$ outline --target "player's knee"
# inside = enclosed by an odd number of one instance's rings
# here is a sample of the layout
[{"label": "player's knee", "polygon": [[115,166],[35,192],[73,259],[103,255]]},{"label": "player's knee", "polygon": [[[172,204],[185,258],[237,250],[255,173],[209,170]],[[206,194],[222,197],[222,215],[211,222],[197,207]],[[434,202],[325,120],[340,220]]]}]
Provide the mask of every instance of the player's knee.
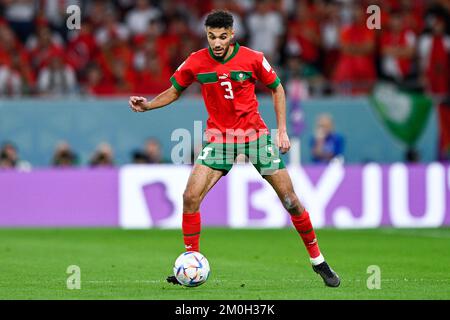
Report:
[{"label": "player's knee", "polygon": [[296,215],[300,215],[303,210],[303,208],[298,198],[294,192],[290,192],[285,195],[284,196],[282,200],[283,205],[286,210],[291,214]]},{"label": "player's knee", "polygon": [[200,196],[188,190],[186,190],[183,194],[183,206],[186,208],[198,207],[200,204]]}]

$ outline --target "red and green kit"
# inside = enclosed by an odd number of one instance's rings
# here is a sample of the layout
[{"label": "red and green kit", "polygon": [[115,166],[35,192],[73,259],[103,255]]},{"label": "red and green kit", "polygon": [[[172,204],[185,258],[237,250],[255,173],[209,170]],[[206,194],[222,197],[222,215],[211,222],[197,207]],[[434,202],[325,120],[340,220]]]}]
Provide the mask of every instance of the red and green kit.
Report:
[{"label": "red and green kit", "polygon": [[[275,89],[281,81],[261,52],[255,51],[236,43],[230,56],[223,60],[216,58],[209,47],[193,53],[180,65],[171,78],[172,85],[181,92],[195,81],[200,83],[203,97],[209,117],[207,121],[206,137],[209,143],[204,149],[197,162],[201,163],[214,168],[229,171],[240,150],[244,150],[243,154],[250,158],[250,154],[246,154],[245,150],[256,152],[258,161],[251,161],[261,173],[260,163],[264,163],[263,167],[268,165],[272,166],[270,171],[276,168],[283,168],[284,164],[279,157],[278,148],[272,145],[268,129],[258,110],[258,103],[255,93],[255,87],[256,81],[260,81],[269,88]],[[227,144],[235,144],[235,148],[226,147]]]}]

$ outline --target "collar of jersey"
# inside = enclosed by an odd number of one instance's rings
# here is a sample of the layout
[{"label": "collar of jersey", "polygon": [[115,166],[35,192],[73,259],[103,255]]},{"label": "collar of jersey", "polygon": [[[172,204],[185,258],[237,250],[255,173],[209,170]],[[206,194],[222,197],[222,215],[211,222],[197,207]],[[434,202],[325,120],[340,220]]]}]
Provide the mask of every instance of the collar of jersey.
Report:
[{"label": "collar of jersey", "polygon": [[237,53],[239,49],[240,45],[236,42],[234,45],[234,48],[232,54],[226,59],[220,59],[215,57],[211,48],[211,47],[208,46],[209,52],[211,57],[218,62],[224,64],[233,58]]}]

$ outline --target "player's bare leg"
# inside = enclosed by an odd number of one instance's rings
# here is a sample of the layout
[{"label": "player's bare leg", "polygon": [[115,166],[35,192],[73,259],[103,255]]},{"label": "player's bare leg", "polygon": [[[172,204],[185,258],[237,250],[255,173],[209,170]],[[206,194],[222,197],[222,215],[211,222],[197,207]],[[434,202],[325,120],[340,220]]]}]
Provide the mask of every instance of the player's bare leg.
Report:
[{"label": "player's bare leg", "polygon": [[321,276],[327,286],[336,287],[340,285],[340,280],[337,274],[330,268],[320,252],[316,237],[309,215],[295,193],[289,173],[286,169],[281,169],[270,175],[264,175],[263,177],[271,184],[281,201],[284,207],[289,213],[294,226],[302,239],[307,250],[310,256],[310,259],[313,266],[313,270]]},{"label": "player's bare leg", "polygon": [[200,214],[199,209],[202,201],[208,192],[217,182],[223,175],[222,171],[213,169],[201,164],[195,164],[187,183],[187,185],[183,195],[183,226],[182,224],[185,246],[187,251],[199,251],[200,223]]},{"label": "player's bare leg", "polygon": [[220,170],[216,170],[201,164],[196,163],[194,166],[187,183],[185,191],[183,195],[183,212],[188,213],[193,213],[198,211],[200,206],[201,202],[209,191],[218,181],[224,174],[224,172]]},{"label": "player's bare leg", "polygon": [[[201,164],[195,164],[188,180],[186,188],[183,195],[183,216],[182,227],[185,246],[187,251],[199,251],[199,242],[201,226],[201,221],[199,209],[202,201],[209,191],[224,174],[222,171],[213,169]],[[167,279],[168,283],[179,284],[175,277],[170,275]]]}]

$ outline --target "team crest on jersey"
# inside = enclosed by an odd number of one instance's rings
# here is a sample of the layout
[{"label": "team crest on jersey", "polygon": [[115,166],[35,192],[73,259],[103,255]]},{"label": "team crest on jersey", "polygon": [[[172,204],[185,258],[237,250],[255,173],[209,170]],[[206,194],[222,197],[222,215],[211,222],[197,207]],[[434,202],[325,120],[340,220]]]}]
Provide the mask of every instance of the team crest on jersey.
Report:
[{"label": "team crest on jersey", "polygon": [[274,151],[272,146],[271,145],[267,145],[266,148],[266,152],[272,156],[274,156]]}]

